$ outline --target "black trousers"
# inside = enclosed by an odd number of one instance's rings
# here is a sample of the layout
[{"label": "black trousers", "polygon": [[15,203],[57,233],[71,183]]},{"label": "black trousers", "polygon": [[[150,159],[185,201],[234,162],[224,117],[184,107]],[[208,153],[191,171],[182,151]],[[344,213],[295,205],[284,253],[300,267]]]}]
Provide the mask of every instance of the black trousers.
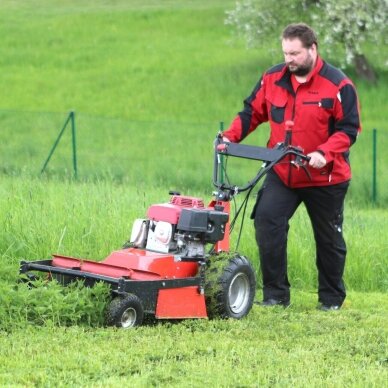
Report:
[{"label": "black trousers", "polygon": [[270,172],[267,176],[259,193],[253,214],[256,233],[256,239],[259,249],[261,268],[263,279],[263,294],[264,300],[272,298],[287,302],[290,300],[290,285],[287,274],[287,242],[289,226],[289,221],[300,204],[304,203],[311,221],[316,245],[316,264],[318,272],[318,302],[329,305],[342,305],[346,295],[343,276],[346,254],[346,246],[342,231],[344,200],[350,182],[322,187],[312,187],[293,189],[286,187],[274,172]]}]

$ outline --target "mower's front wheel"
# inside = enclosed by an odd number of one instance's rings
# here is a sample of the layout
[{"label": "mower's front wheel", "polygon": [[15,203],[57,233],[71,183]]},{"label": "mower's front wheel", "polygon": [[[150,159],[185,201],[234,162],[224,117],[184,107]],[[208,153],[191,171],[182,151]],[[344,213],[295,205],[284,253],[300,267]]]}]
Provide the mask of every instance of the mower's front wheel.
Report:
[{"label": "mower's front wheel", "polygon": [[139,326],[142,324],[144,317],[144,311],[142,303],[140,299],[136,295],[132,294],[129,294],[123,297],[115,297],[108,306],[106,318],[106,322],[108,326],[115,326],[123,329]]},{"label": "mower's front wheel", "polygon": [[215,256],[210,258],[205,275],[206,279],[205,294],[207,310],[209,318],[216,318],[214,317],[240,319],[248,314],[252,307],[256,289],[256,278],[254,270],[249,261],[244,256],[236,255],[232,257]]}]

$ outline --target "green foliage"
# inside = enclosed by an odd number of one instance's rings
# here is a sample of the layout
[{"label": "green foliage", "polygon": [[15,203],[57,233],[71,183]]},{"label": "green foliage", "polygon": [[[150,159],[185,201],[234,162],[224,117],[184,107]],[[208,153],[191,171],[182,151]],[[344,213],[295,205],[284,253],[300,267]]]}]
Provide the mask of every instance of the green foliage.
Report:
[{"label": "green foliage", "polygon": [[[388,4],[387,0],[368,0],[361,2],[354,0],[348,0],[344,1],[331,1],[317,2],[317,7],[321,8],[322,12],[318,14],[313,13],[312,18],[314,22],[317,26],[323,37],[323,44],[328,47],[328,52],[334,52],[330,48],[340,45],[344,48],[345,54],[345,63],[349,64],[353,62],[356,56],[365,54],[365,44],[366,42],[377,47],[385,46],[387,43],[388,29],[387,25],[388,19]],[[379,55],[377,50],[374,54]],[[387,66],[387,62],[383,65]]]},{"label": "green foliage", "polygon": [[[375,46],[374,55],[379,55],[381,59],[386,60],[380,51],[387,44],[388,4],[386,0],[367,0],[360,2],[356,0],[344,0],[340,1],[332,0],[321,1],[317,0],[310,0],[296,1],[282,0],[274,2],[270,2],[263,0],[250,0],[241,2],[237,2],[235,8],[227,13],[226,23],[235,27],[238,33],[244,37],[249,45],[261,45],[263,41],[280,36],[282,25],[283,29],[287,24],[302,21],[313,26],[319,35],[320,49],[336,62],[343,66],[353,63],[356,56],[365,54],[365,43]],[[387,63],[375,61],[374,57],[373,65],[379,65],[383,68],[387,66]]]},{"label": "green foliage", "polygon": [[18,327],[22,328],[30,324],[34,325],[57,326],[79,325],[94,326],[100,326],[104,324],[104,313],[109,296],[109,289],[105,284],[101,283],[97,284],[92,288],[85,288],[82,283],[78,282],[71,283],[68,287],[64,287],[56,282],[44,280],[36,280],[29,283],[19,283],[13,287],[2,279],[0,287],[1,292],[0,301],[0,315],[1,319],[0,330],[11,331]]},{"label": "green foliage", "polygon": [[300,20],[307,23],[311,21],[311,15],[307,11],[310,5],[311,1],[307,0],[297,1],[292,1],[282,0],[275,2],[270,2],[258,0],[248,0],[246,1],[237,1],[234,9],[226,12],[227,16],[225,23],[234,27],[237,33],[245,39],[249,47],[261,47],[269,42],[272,47],[272,38],[280,38],[282,25],[286,25]]}]

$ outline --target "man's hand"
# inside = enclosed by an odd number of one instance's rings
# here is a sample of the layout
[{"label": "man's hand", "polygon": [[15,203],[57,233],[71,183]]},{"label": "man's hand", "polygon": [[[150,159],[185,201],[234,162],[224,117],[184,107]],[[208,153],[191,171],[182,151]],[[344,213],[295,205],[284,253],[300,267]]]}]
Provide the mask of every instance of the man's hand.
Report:
[{"label": "man's hand", "polygon": [[320,152],[316,151],[313,152],[306,155],[310,157],[309,164],[312,167],[318,169],[323,168],[327,163],[326,159],[325,158]]},{"label": "man's hand", "polygon": [[[214,142],[213,146],[218,148],[218,145],[220,145],[220,141],[219,139],[221,138],[217,137],[214,141]],[[230,143],[230,141],[227,137],[223,136],[222,137],[222,142],[226,143]]]}]

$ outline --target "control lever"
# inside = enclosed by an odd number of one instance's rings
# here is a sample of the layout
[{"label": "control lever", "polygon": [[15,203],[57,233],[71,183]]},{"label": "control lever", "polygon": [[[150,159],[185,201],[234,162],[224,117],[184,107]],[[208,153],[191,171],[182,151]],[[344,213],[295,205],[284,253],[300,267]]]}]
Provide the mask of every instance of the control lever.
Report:
[{"label": "control lever", "polygon": [[287,120],[285,123],[286,128],[285,129],[286,133],[285,138],[285,144],[284,142],[285,147],[290,146],[291,144],[292,130],[294,125],[294,121],[290,120]]}]

